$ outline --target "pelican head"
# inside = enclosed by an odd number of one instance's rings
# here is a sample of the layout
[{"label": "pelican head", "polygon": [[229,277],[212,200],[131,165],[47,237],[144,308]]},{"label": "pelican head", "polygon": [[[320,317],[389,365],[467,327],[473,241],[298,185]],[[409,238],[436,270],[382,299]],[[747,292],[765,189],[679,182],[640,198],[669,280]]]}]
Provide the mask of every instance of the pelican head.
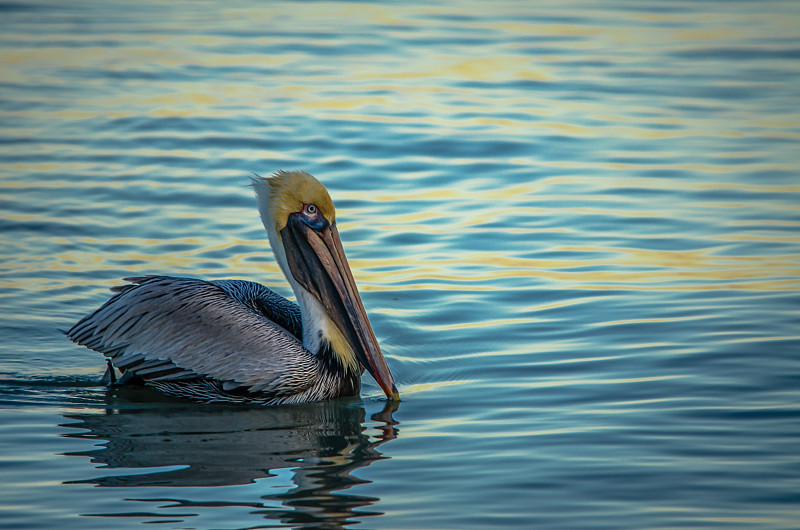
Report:
[{"label": "pelican head", "polygon": [[258,177],[252,181],[258,200],[260,214],[277,260],[296,296],[303,320],[303,344],[310,352],[317,353],[328,347],[344,369],[361,374],[365,368],[375,379],[390,399],[399,401],[399,396],[391,373],[383,356],[369,321],[347,261],[336,225],[334,205],[326,188],[314,176],[302,171],[279,171],[269,178]]}]

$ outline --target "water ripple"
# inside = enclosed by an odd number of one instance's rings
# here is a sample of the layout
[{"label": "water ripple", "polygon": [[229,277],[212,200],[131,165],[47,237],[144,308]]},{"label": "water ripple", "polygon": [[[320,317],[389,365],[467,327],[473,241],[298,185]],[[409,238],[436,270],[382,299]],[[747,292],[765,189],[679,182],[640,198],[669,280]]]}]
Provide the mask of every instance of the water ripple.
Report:
[{"label": "water ripple", "polygon": [[[40,528],[130,526],[152,522],[199,527],[371,523],[376,527],[477,528],[517,526],[620,528],[705,526],[796,527],[798,323],[800,192],[798,181],[800,12],[795,2],[739,3],[444,2],[373,5],[332,2],[301,10],[293,3],[256,4],[236,1],[215,5],[77,2],[56,6],[12,2],[0,5],[0,157],[0,273],[0,391],[5,425],[0,431],[8,525]],[[362,419],[380,408],[380,389],[365,377],[363,403],[339,404],[304,411],[325,427],[307,432],[298,418],[281,420],[286,451],[267,451],[259,412],[238,412],[244,427],[224,426],[229,415],[182,409],[188,420],[219,426],[198,438],[163,419],[173,409],[149,395],[109,396],[95,382],[104,368],[100,356],[69,344],[59,331],[101,303],[123,276],[152,273],[257,280],[291,296],[260,225],[247,178],[280,169],[306,169],[322,178],[336,202],[338,226],[370,317],[405,399],[391,421]],[[206,454],[195,445],[252,472],[241,454],[262,460],[255,479],[235,487],[193,487]],[[215,443],[228,433],[251,441],[239,455]],[[397,437],[379,451],[370,442],[397,420]],[[86,435],[62,436],[66,416],[78,414]],[[151,443],[138,461],[121,448]],[[288,462],[310,440],[317,451]]]}]

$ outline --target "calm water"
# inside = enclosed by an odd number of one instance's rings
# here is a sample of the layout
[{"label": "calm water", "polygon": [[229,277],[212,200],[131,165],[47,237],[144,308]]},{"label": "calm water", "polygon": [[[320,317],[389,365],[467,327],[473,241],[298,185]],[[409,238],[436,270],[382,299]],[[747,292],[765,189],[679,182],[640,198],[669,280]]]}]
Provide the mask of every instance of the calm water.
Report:
[{"label": "calm water", "polygon": [[[796,528],[800,523],[800,3],[794,2],[495,2],[346,3],[150,2],[0,3],[0,200],[2,231],[0,348],[0,526],[7,528],[220,528],[658,528],[681,527]],[[100,355],[69,343],[60,332],[109,297],[108,289],[127,275],[151,273],[258,280],[291,295],[269,250],[247,180],[252,171],[265,175],[279,169],[306,169],[326,183],[338,207],[339,227],[369,314],[404,398],[396,411],[385,410],[380,390],[368,379],[361,398],[284,408],[218,408],[175,402],[136,388],[109,394],[97,383],[104,367]]]}]

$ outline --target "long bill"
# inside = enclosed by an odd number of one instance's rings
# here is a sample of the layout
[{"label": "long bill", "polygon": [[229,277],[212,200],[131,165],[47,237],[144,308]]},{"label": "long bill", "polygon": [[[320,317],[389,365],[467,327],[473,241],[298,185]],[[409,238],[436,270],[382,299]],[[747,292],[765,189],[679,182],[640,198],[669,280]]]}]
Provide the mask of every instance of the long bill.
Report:
[{"label": "long bill", "polygon": [[399,395],[392,375],[376,339],[359,294],[344,252],[336,226],[325,223],[319,227],[312,228],[296,214],[291,214],[281,234],[289,269],[297,282],[316,297],[323,305],[329,317],[340,330],[360,362],[372,376],[391,400],[398,401]]}]

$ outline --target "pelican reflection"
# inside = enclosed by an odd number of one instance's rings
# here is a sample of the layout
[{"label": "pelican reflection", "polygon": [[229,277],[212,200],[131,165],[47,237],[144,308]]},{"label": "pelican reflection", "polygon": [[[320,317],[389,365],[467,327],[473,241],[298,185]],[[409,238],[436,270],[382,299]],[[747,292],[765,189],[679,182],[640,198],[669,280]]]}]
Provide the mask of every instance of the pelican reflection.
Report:
[{"label": "pelican reflection", "polygon": [[[345,399],[278,407],[213,407],[171,402],[152,402],[152,390],[123,388],[108,394],[105,414],[87,413],[65,415],[70,422],[62,426],[82,430],[62,436],[105,442],[97,449],[67,454],[88,457],[101,469],[120,470],[95,477],[70,482],[95,484],[101,487],[175,487],[218,486],[245,484],[276,475],[275,470],[291,470],[292,489],[278,488],[279,493],[262,496],[267,503],[242,502],[266,518],[304,525],[321,523],[335,527],[346,525],[351,518],[380,514],[364,510],[380,499],[342,493],[354,485],[367,482],[351,475],[353,471],[385,458],[377,448],[398,435],[392,415],[398,403],[388,401],[381,412],[372,415],[374,435],[365,433],[366,412],[360,399]],[[177,501],[182,510],[192,507],[192,501]],[[136,399],[139,392],[148,392],[148,396]]]}]

